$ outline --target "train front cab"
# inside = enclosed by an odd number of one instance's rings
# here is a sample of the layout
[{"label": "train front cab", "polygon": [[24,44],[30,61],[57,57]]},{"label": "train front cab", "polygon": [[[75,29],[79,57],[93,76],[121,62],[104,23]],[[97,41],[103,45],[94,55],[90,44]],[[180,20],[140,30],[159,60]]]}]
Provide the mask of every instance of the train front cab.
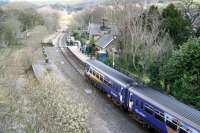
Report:
[{"label": "train front cab", "polygon": [[137,115],[145,121],[148,125],[152,127],[156,130],[162,133],[200,133],[200,132],[191,128],[191,126],[189,126],[180,121],[176,118],[167,113],[152,105],[147,101],[133,94],[132,92],[128,91],[128,107],[130,111]]},{"label": "train front cab", "polygon": [[90,65],[86,64],[85,68],[85,72],[84,72],[86,77],[90,80],[95,87],[101,90],[107,94],[111,96],[112,100],[116,103],[123,106],[125,108],[126,106],[124,105],[128,102],[124,101],[127,99],[123,96],[125,96],[127,92],[127,88],[126,88],[122,86],[118,83],[112,80],[108,77],[101,73],[97,70],[96,69],[91,67]]}]

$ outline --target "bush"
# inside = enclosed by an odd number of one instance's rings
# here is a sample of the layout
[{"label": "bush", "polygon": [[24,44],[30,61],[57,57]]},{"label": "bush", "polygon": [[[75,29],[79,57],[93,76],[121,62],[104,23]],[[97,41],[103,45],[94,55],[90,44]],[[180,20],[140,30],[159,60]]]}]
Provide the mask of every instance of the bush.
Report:
[{"label": "bush", "polygon": [[76,32],[73,32],[72,36],[73,35],[75,39],[76,40],[80,40],[81,38],[80,33]]},{"label": "bush", "polygon": [[161,87],[160,80],[159,72],[160,74],[159,70],[160,68],[160,64],[156,63],[152,63],[154,64],[151,64],[148,70],[149,75],[148,73],[150,79],[150,83],[151,85]]},{"label": "bush", "polygon": [[178,46],[187,41],[190,36],[191,36],[192,32],[192,26],[190,20],[186,19],[176,7],[172,4],[169,5],[169,6],[164,9],[162,13],[163,21],[162,26],[170,35],[173,39],[176,45]]},{"label": "bush", "polygon": [[160,70],[160,75],[162,79],[168,87],[169,91],[169,93],[173,95],[179,99],[187,103],[191,104],[195,106],[199,105],[199,101],[193,100],[196,99],[200,96],[200,45],[200,38],[191,38],[185,43],[181,46],[179,50],[174,51],[172,56],[167,62]]}]

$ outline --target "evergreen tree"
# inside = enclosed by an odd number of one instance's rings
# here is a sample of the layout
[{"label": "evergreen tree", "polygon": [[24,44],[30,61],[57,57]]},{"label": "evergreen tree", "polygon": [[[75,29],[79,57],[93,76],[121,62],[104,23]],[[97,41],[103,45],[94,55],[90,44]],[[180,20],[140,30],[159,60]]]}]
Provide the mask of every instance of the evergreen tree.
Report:
[{"label": "evergreen tree", "polygon": [[173,39],[176,45],[177,46],[178,46],[187,41],[190,36],[191,36],[192,32],[192,27],[191,23],[188,19],[184,18],[184,17],[178,9],[172,4],[170,4],[164,9],[162,13],[163,21],[162,26],[170,35]]},{"label": "evergreen tree", "polygon": [[168,92],[179,99],[185,102],[196,106],[200,105],[200,77],[200,38],[194,38],[190,39],[180,47],[180,49],[174,51],[172,56],[167,62],[160,70],[160,75],[164,82],[167,87],[165,88],[169,89]]}]

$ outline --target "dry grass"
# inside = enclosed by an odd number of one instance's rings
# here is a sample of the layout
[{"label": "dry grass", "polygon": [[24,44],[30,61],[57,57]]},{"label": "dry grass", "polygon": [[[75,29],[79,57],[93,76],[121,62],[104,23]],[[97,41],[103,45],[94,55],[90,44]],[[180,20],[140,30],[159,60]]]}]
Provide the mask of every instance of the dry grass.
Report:
[{"label": "dry grass", "polygon": [[[32,43],[31,45],[19,46],[11,47],[0,49],[1,54],[0,57],[0,102],[1,103],[6,106],[10,106],[9,101],[9,97],[8,97],[11,87],[14,91],[15,90],[23,86],[24,86],[24,82],[26,78],[27,74],[26,75],[27,69],[28,71],[31,66],[32,62],[34,58],[41,58],[42,55],[39,55],[33,56],[38,49],[40,49],[40,44],[36,42],[35,44]],[[40,40],[38,39],[42,39],[42,38],[45,34],[41,36],[41,38],[34,38]],[[36,31],[38,29],[33,29],[33,31]],[[0,113],[2,109],[0,107]],[[39,28],[43,30],[45,29]],[[37,50],[36,48],[37,45]]]},{"label": "dry grass", "polygon": [[5,104],[7,108],[0,116],[0,126],[1,132],[31,132],[54,133],[61,133],[65,132],[72,133],[82,133],[86,132],[85,124],[86,118],[86,111],[83,105],[72,100],[73,98],[72,92],[69,91],[71,87],[68,82],[61,82],[55,79],[48,75],[44,77],[42,82],[39,85],[38,83],[31,74],[26,77],[25,86],[18,89],[10,87],[7,94],[7,100]]},{"label": "dry grass", "polygon": [[[82,133],[86,132],[85,124],[87,111],[83,103],[77,103],[73,100],[75,96],[71,88],[73,87],[69,81],[65,81],[61,80],[55,76],[56,74],[51,71],[47,71],[43,78],[42,82],[39,83],[35,78],[31,68],[33,63],[39,60],[43,59],[41,41],[48,35],[50,30],[44,26],[37,26],[32,29],[28,31],[29,37],[21,41],[22,45],[18,46],[14,46],[0,49],[0,113],[0,133],[19,133],[29,132],[32,133],[60,133],[64,132],[71,133]],[[33,6],[28,3],[13,3],[8,5],[3,9],[10,9],[17,8],[24,10],[30,6]],[[66,23],[67,19],[62,19],[65,18],[66,13],[62,12],[59,12],[59,20],[60,24]],[[52,23],[48,23],[51,28],[53,24],[54,20]],[[58,20],[54,17],[55,21]],[[45,15],[48,16],[49,14]]]},{"label": "dry grass", "polygon": [[[63,83],[52,78],[47,76],[47,78],[46,76],[41,84],[42,85],[37,86],[33,85],[35,87],[30,87],[31,83],[28,83],[27,91],[30,93],[29,97],[31,100],[33,109],[32,110],[32,114],[36,113],[35,117],[36,121],[32,121],[35,128],[36,129],[42,130],[48,133],[52,132],[53,133],[57,132],[59,133],[63,132],[82,133],[86,132],[85,126],[84,124],[86,119],[85,115],[86,111],[83,105],[82,104],[78,104],[74,101],[72,100],[73,98],[70,91],[70,86],[68,82]],[[35,122],[39,123],[41,124],[34,124]]]},{"label": "dry grass", "polygon": [[1,54],[0,57],[0,132],[9,132],[13,133],[20,132],[28,132],[32,133],[36,132],[47,133],[60,133],[64,132],[75,133],[82,133],[86,132],[85,124],[86,116],[86,111],[84,107],[81,103],[77,104],[76,102],[72,100],[74,96],[69,82],[67,81],[63,82],[57,79],[52,78],[51,71],[44,77],[42,82],[40,83],[36,80],[30,68],[31,68],[32,63],[42,58],[42,51],[40,43],[43,38],[48,34],[47,30],[44,27],[40,26],[35,28],[31,31],[31,36],[27,40],[23,40],[24,45],[19,47],[11,48],[12,47],[0,49]]}]

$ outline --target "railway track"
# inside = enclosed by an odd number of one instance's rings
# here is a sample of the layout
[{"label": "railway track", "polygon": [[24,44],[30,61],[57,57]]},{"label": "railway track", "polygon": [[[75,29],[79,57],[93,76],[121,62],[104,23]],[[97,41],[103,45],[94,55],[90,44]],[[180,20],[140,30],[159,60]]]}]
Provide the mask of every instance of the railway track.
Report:
[{"label": "railway track", "polygon": [[68,48],[64,48],[64,51],[63,48],[61,48],[62,53],[65,58],[72,66],[73,67],[74,67],[76,71],[77,71],[82,75],[84,75],[84,63],[81,62]]},{"label": "railway track", "polygon": [[59,40],[59,44],[61,52],[66,60],[70,63],[73,68],[75,68],[75,70],[79,73],[80,73],[81,76],[84,76],[84,69],[85,63],[83,62],[72,53],[68,48],[64,47],[63,46],[64,37],[60,37]]},{"label": "railway track", "polygon": [[[76,71],[83,77],[85,78],[84,73],[84,71],[85,63],[81,61],[78,57],[71,52],[70,49],[65,47],[64,44],[64,37],[60,36],[58,42],[59,47],[58,45],[58,47],[60,50],[62,54],[66,60],[74,69]],[[144,122],[145,121],[143,121],[139,118],[133,114],[126,112],[123,112],[129,115],[127,116],[131,117],[131,120],[133,120],[137,122],[139,124],[143,125],[144,128],[146,126]],[[112,97],[111,99],[109,95],[103,95],[103,98],[108,99],[110,99],[111,103],[113,103]],[[114,102],[114,104],[116,107],[120,107],[121,111],[123,110],[118,104]],[[89,81],[89,82],[87,80],[85,80],[89,83],[91,84],[92,82]],[[157,131],[156,133],[158,133]]]}]

